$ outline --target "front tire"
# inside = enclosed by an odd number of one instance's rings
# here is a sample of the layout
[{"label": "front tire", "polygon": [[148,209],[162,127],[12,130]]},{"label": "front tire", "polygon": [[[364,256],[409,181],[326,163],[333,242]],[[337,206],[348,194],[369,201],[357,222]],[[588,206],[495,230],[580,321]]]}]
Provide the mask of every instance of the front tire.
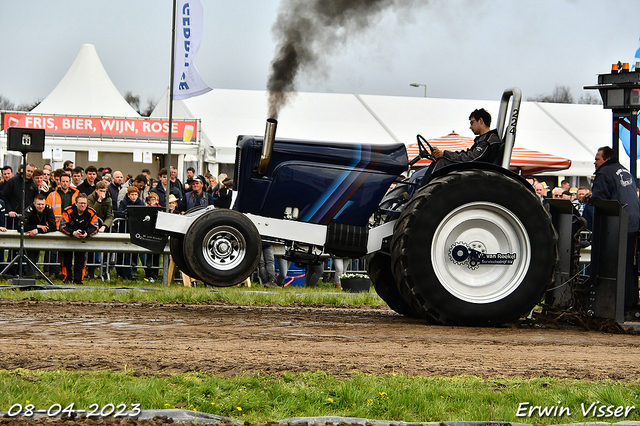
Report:
[{"label": "front tire", "polygon": [[244,214],[228,209],[216,209],[203,215],[193,222],[186,233],[184,245],[186,262],[193,272],[207,284],[222,287],[235,285],[245,280],[256,269],[261,253],[261,238],[255,226]]},{"label": "front tire", "polygon": [[515,320],[527,314],[542,298],[553,277],[553,272],[557,261],[556,236],[549,216],[536,194],[515,179],[495,171],[468,170],[456,172],[434,179],[417,193],[408,204],[397,222],[392,241],[392,265],[402,293],[414,309],[433,320],[448,324],[469,325],[501,325]]}]

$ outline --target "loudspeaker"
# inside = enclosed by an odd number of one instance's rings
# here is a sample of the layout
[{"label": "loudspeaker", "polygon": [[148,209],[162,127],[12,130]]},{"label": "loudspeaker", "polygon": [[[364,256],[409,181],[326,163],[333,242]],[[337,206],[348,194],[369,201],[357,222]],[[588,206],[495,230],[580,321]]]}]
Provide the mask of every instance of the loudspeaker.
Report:
[{"label": "loudspeaker", "polygon": [[11,127],[7,129],[7,149],[11,151],[30,152],[43,152],[45,143],[45,129],[32,129]]}]

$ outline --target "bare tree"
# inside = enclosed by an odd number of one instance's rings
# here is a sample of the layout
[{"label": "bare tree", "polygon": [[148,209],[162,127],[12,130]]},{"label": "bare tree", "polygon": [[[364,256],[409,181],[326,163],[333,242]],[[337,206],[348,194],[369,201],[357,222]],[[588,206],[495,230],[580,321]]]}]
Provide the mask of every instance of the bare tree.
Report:
[{"label": "bare tree", "polygon": [[553,103],[575,103],[569,87],[565,86],[560,86],[556,85],[552,95],[537,95],[533,97],[527,98],[528,101],[540,102]]},{"label": "bare tree", "polygon": [[141,112],[140,113],[142,116],[149,117],[155,108],[157,104],[153,99],[148,99],[146,108]]},{"label": "bare tree", "polygon": [[137,95],[133,95],[131,91],[127,91],[124,96],[125,99],[133,109],[140,113],[140,97]]},{"label": "bare tree", "polygon": [[31,111],[36,107],[43,101],[41,100],[37,100],[31,103],[23,103],[17,106],[16,109],[18,111]]},{"label": "bare tree", "polygon": [[7,98],[0,94],[0,110],[7,110],[11,111],[15,110],[15,104]]},{"label": "bare tree", "polygon": [[582,95],[578,101],[578,104],[601,105],[602,105],[602,101],[600,97],[589,92]]}]

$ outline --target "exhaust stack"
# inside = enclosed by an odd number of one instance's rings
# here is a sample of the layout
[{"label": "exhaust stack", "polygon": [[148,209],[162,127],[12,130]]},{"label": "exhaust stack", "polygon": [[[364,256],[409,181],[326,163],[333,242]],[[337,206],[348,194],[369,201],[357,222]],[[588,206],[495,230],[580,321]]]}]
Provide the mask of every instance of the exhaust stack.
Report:
[{"label": "exhaust stack", "polygon": [[262,151],[261,157],[257,172],[261,176],[265,175],[268,168],[271,159],[277,125],[277,120],[272,118],[267,119]]}]

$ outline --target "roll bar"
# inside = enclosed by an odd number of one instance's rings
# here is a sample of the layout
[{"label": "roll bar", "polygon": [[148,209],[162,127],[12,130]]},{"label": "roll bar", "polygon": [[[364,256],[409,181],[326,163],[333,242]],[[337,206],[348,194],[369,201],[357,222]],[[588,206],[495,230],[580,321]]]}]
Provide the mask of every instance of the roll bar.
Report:
[{"label": "roll bar", "polygon": [[[496,129],[499,135],[504,142],[504,153],[501,165],[504,169],[509,169],[510,161],[515,141],[517,124],[522,97],[521,89],[517,87],[513,87],[504,91],[502,96]],[[510,114],[508,108],[510,99],[512,98]],[[509,114],[508,125],[506,119],[508,113]]]}]

